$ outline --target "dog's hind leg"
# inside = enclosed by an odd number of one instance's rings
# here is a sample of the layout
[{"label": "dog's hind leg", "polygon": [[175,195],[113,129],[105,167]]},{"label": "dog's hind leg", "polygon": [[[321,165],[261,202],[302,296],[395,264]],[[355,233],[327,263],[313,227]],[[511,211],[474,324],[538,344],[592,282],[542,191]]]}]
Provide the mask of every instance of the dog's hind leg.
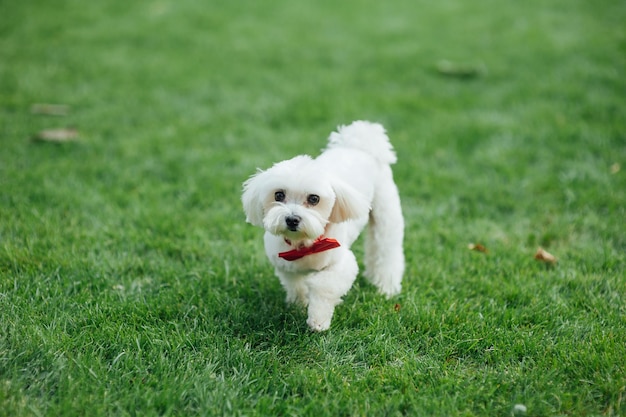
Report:
[{"label": "dog's hind leg", "polygon": [[403,249],[404,223],[398,190],[393,180],[390,167],[386,167],[384,174],[376,187],[375,194],[372,205],[365,243],[365,270],[364,274],[368,280],[378,288],[380,292],[390,297],[401,292],[401,283],[405,265]]}]

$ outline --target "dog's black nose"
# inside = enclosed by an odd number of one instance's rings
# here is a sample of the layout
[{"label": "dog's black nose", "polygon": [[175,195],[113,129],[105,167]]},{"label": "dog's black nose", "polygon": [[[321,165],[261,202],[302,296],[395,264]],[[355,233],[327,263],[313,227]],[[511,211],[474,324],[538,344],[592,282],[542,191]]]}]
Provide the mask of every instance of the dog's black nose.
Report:
[{"label": "dog's black nose", "polygon": [[301,217],[296,215],[292,215],[285,218],[285,221],[289,230],[292,231],[296,231],[299,224],[301,220]]}]

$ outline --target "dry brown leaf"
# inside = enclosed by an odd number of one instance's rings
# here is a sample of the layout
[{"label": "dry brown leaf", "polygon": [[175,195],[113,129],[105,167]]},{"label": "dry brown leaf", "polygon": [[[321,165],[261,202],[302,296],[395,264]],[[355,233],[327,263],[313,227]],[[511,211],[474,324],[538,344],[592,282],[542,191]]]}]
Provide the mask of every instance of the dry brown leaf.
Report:
[{"label": "dry brown leaf", "polygon": [[446,60],[442,60],[437,63],[437,70],[440,74],[451,77],[462,78],[473,78],[486,75],[487,69],[483,63],[459,63]]},{"label": "dry brown leaf", "polygon": [[535,259],[546,263],[553,264],[557,262],[557,258],[553,255],[542,248],[540,247],[539,246],[534,256]]},{"label": "dry brown leaf", "polygon": [[479,252],[484,253],[488,253],[488,249],[483,245],[479,243],[472,243],[468,244],[468,249],[470,250]]},{"label": "dry brown leaf", "polygon": [[31,106],[31,113],[35,114],[55,116],[66,116],[69,112],[69,106],[60,104],[36,103]]},{"label": "dry brown leaf", "polygon": [[78,137],[78,132],[76,129],[68,128],[61,128],[59,129],[51,129],[43,130],[37,133],[34,137],[35,140],[43,141],[48,142],[59,142],[57,143],[75,141]]},{"label": "dry brown leaf", "polygon": [[621,167],[619,163],[615,163],[611,165],[610,170],[611,174],[615,175],[616,174],[620,171]]},{"label": "dry brown leaf", "polygon": [[394,306],[394,310],[397,312],[399,312],[401,308],[401,305],[397,303]]}]

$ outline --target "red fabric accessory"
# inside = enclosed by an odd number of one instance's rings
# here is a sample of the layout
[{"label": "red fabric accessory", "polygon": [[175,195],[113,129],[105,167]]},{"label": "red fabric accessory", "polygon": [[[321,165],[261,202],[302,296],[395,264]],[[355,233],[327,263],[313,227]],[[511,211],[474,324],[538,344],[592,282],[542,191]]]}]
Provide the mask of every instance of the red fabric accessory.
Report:
[{"label": "red fabric accessory", "polygon": [[[292,261],[297,260],[308,255],[314,254],[322,252],[339,247],[340,245],[336,239],[319,237],[314,242],[312,246],[308,247],[304,247],[300,249],[295,249],[288,251],[279,253],[278,256],[288,261]],[[287,244],[292,244],[288,239],[284,239]]]}]

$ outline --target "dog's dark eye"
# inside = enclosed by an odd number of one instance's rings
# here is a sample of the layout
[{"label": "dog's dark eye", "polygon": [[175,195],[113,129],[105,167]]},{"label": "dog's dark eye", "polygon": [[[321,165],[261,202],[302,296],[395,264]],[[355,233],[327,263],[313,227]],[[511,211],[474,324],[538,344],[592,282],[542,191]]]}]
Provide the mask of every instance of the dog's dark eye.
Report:
[{"label": "dog's dark eye", "polygon": [[285,193],[282,191],[279,191],[275,192],[275,201],[280,202],[284,201],[285,199]]},{"label": "dog's dark eye", "polygon": [[308,204],[314,206],[318,204],[320,200],[320,198],[318,195],[312,194],[308,196],[307,199]]}]

